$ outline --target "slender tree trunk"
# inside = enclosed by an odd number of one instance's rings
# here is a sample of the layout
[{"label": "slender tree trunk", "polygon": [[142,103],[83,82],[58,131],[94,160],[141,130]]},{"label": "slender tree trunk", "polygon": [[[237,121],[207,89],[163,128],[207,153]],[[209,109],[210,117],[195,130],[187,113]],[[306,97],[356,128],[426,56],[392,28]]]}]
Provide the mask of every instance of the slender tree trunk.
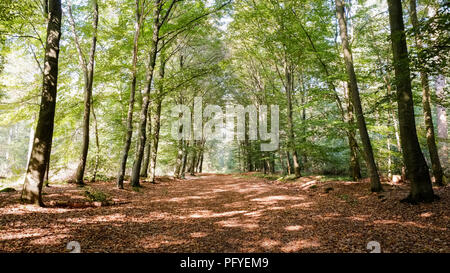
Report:
[{"label": "slender tree trunk", "polygon": [[161,0],[155,0],[154,7],[153,22],[153,32],[151,44],[150,46],[149,61],[146,78],[147,84],[144,91],[143,104],[140,115],[140,120],[138,132],[138,144],[134,161],[131,178],[131,185],[134,187],[139,187],[140,183],[139,179],[142,162],[144,156],[144,152],[146,140],[146,133],[147,117],[150,100],[150,94],[153,78],[154,68],[155,68],[159,39],[159,31],[161,26],[160,21],[160,14],[162,7]]},{"label": "slender tree trunk", "polygon": [[293,162],[293,166],[295,177],[301,177],[300,166],[298,160],[298,156],[295,147],[294,138],[295,140],[293,125],[292,97],[293,85],[292,73],[292,69],[285,60],[285,67],[286,87],[287,105],[288,127],[288,137],[289,147],[292,153]]},{"label": "slender tree trunk", "polygon": [[151,141],[152,135],[152,120],[151,115],[152,117],[151,104],[149,107],[147,119],[147,130],[146,128],[147,134],[147,140],[149,141],[146,141],[144,153],[144,157],[140,173],[140,177],[147,178],[148,176],[148,169],[150,161],[152,145]]},{"label": "slender tree trunk", "polygon": [[183,140],[183,157],[182,164],[180,172],[180,176],[183,180],[185,177],[185,173],[186,169],[189,146],[189,142],[185,140],[184,142]]},{"label": "slender tree trunk", "polygon": [[[432,119],[432,112],[430,102],[430,89],[429,85],[428,74],[421,68],[420,74],[422,89],[422,100],[426,132],[427,144],[430,156],[433,173],[435,180],[435,184],[442,186],[443,184],[443,172],[438,153],[435,136],[433,120]],[[410,16],[412,24],[414,29],[416,46],[419,51],[422,49],[422,43],[419,30],[419,23],[417,15],[416,6],[416,0],[410,0]]]},{"label": "slender tree trunk", "polygon": [[97,118],[95,112],[93,100],[93,98],[91,104],[92,109],[92,113],[94,122],[95,137],[96,145],[96,149],[95,162],[93,175],[91,181],[94,182],[96,181],[96,178],[98,170],[99,165],[100,149],[99,136],[98,129],[98,125]]},{"label": "slender tree trunk", "polygon": [[158,91],[156,105],[156,109],[154,117],[154,121],[153,140],[152,151],[150,161],[150,182],[155,184],[156,172],[156,168],[158,148],[159,144],[161,115],[163,95],[164,89],[164,82],[166,61],[161,57],[161,63],[159,73],[160,82],[158,86]]},{"label": "slender tree trunk", "polygon": [[84,184],[84,176],[89,146],[89,129],[90,121],[91,99],[93,86],[94,66],[97,39],[98,17],[98,5],[97,0],[91,0],[93,8],[93,17],[92,21],[93,33],[88,63],[86,60],[83,53],[76,30],[75,23],[72,13],[72,8],[69,4],[69,16],[73,34],[75,45],[77,49],[81,67],[83,71],[84,79],[84,104],[83,127],[83,133],[81,154],[76,174],[76,182],[79,186]]},{"label": "slender tree trunk", "polygon": [[446,79],[444,75],[439,75],[436,80],[436,95],[438,99],[438,102],[436,106],[437,110],[437,123],[438,137],[440,144],[440,150],[442,163],[444,167],[447,166],[445,170],[448,178],[448,172],[450,171],[450,167],[448,159],[448,149],[447,145],[448,139],[448,130],[447,119],[446,108],[439,103],[440,101],[444,101],[445,97],[445,93],[444,88],[446,85]]},{"label": "slender tree trunk", "polygon": [[48,0],[48,17],[47,36],[44,63],[43,83],[41,101],[38,121],[34,136],[33,147],[30,157],[24,182],[21,198],[24,202],[35,204],[40,206],[44,206],[42,198],[42,187],[44,180],[45,170],[49,160],[49,151],[51,146],[53,134],[56,100],[58,69],[59,47],[61,32],[61,21],[62,13],[60,0]]},{"label": "slender tree trunk", "polygon": [[252,164],[251,147],[247,128],[248,126],[248,121],[246,121],[246,126],[244,144],[245,149],[245,153],[246,159],[245,158],[246,166],[246,171],[249,172],[253,171],[252,168]]},{"label": "slender tree trunk", "polygon": [[131,86],[127,117],[127,129],[124,148],[122,152],[120,166],[118,175],[117,180],[117,186],[119,189],[123,189],[123,182],[126,170],[126,166],[129,150],[131,145],[133,130],[133,116],[135,99],[137,78],[137,67],[138,57],[139,41],[140,31],[144,21],[142,16],[140,4],[140,0],[135,0],[135,10],[136,15],[135,28],[134,41],[132,62],[131,77]]},{"label": "slender tree trunk", "polygon": [[352,102],[356,115],[356,119],[363,147],[371,183],[371,191],[376,192],[382,191],[382,188],[376,164],[374,159],[373,152],[361,104],[356,77],[353,64],[353,58],[348,41],[347,28],[345,17],[344,5],[342,0],[335,0],[336,6],[336,11],[339,25],[345,64],[348,77],[348,86],[350,94],[351,94]]},{"label": "slender tree trunk", "polygon": [[204,156],[204,151],[202,148],[202,151],[199,164],[198,173],[202,173]]},{"label": "slender tree trunk", "polygon": [[179,179],[181,178],[180,176],[182,164],[183,156],[183,140],[179,140],[178,145],[178,149],[176,161],[176,165],[174,173],[175,178]]},{"label": "slender tree trunk", "polygon": [[[178,141],[178,148],[176,160],[176,165],[174,173],[174,175],[176,179],[180,179],[181,177],[181,170],[183,161],[184,147],[184,141],[185,140],[181,139],[179,140]],[[177,103],[179,104],[183,104],[183,99],[180,93],[179,99]],[[180,125],[179,132],[181,135],[183,129]],[[182,58],[181,56],[180,67],[181,68],[182,66]]]},{"label": "slender tree trunk", "polygon": [[284,160],[282,151],[279,151],[279,159],[282,171],[283,176],[284,175],[288,174],[286,166]]},{"label": "slender tree trunk", "polygon": [[397,90],[398,111],[400,130],[400,135],[403,157],[407,172],[407,176],[411,183],[410,195],[404,200],[413,203],[424,201],[429,202],[433,201],[435,197],[432,187],[427,164],[422,153],[418,140],[416,131],[413,100],[411,86],[409,61],[403,19],[402,5],[401,0],[388,0],[392,47],[393,51],[393,58]]},{"label": "slender tree trunk", "polygon": [[286,151],[286,159],[287,167],[287,171],[289,175],[293,174],[292,166],[289,153],[290,152]]},{"label": "slender tree trunk", "polygon": [[[198,173],[202,173],[202,165],[204,153],[204,141],[202,140],[200,144],[200,150],[199,150],[197,166],[197,171]],[[240,169],[242,170],[241,167]],[[241,159],[240,161],[242,161]]]},{"label": "slender tree trunk", "polygon": [[347,106],[347,121],[349,128],[347,131],[347,135],[349,144],[350,152],[350,162],[349,171],[353,181],[357,181],[362,178],[359,160],[358,155],[358,145],[356,139],[356,134],[354,126],[354,115],[353,106],[351,102],[351,99],[347,91],[348,91],[344,83],[344,93],[346,94]]},{"label": "slender tree trunk", "polygon": [[[301,71],[300,76],[300,85],[302,89],[301,98],[302,112],[301,114],[303,131],[302,142],[305,143],[307,139],[306,134],[306,109],[305,105],[307,102],[307,90],[305,86],[305,82],[304,78],[303,71]],[[306,149],[303,149],[302,154],[302,168],[304,169],[306,168],[306,164],[308,160]]]},{"label": "slender tree trunk", "polygon": [[197,159],[197,152],[195,150],[195,140],[193,143],[193,148],[191,154],[192,152],[191,160],[189,168],[189,171],[190,175],[194,176],[195,174],[195,170],[194,170]]}]

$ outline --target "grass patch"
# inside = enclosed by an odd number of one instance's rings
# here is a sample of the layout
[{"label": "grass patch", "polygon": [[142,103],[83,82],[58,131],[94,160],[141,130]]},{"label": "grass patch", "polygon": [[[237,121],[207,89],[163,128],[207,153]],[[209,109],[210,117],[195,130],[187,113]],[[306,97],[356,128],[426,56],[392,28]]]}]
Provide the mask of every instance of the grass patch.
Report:
[{"label": "grass patch", "polygon": [[275,180],[279,179],[279,175],[273,174],[266,174],[260,173],[256,173],[251,176],[255,177],[269,180]]},{"label": "grass patch", "polygon": [[272,181],[277,180],[281,177],[280,176],[276,174],[272,174],[256,173],[252,173],[250,174],[245,174],[237,175],[236,177],[247,179],[250,178],[257,178],[270,180]]},{"label": "grass patch", "polygon": [[101,191],[94,189],[90,187],[86,187],[84,193],[88,200],[92,202],[105,202],[109,200],[109,196],[105,193]]},{"label": "grass patch", "polygon": [[280,177],[277,179],[278,181],[285,182],[296,180],[296,178],[295,174],[290,174],[292,175],[288,175]]},{"label": "grass patch", "polygon": [[338,181],[349,181],[353,180],[349,177],[344,175],[324,175],[320,176],[320,182]]}]

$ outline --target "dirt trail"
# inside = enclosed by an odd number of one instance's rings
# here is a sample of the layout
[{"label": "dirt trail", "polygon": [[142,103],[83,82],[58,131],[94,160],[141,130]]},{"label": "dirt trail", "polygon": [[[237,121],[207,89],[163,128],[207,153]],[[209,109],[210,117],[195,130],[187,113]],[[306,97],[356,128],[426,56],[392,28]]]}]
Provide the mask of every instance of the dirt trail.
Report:
[{"label": "dirt trail", "polygon": [[[302,183],[283,183],[233,175],[204,175],[183,180],[160,179],[158,184],[143,183],[143,188],[137,193],[126,184],[126,190],[116,190],[112,182],[99,182],[89,185],[107,193],[117,202],[130,201],[124,204],[95,208],[73,209],[53,207],[37,208],[17,203],[19,193],[0,193],[0,252],[18,251],[23,252],[65,252],[68,241],[79,241],[82,252],[368,252],[366,248],[368,241],[379,241],[382,252],[449,252],[449,187],[435,190],[442,197],[439,202],[414,206],[397,202],[406,194],[405,189],[384,185],[387,190],[383,197],[369,193],[367,183],[323,182],[307,189],[301,188]],[[83,199],[82,191],[71,184],[46,189],[45,201]]]}]

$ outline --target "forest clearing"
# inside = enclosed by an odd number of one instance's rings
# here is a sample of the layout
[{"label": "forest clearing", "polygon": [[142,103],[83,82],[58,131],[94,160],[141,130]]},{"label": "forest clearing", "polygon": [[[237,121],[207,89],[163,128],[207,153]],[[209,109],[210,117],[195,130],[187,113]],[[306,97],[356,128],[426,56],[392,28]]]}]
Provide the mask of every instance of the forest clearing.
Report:
[{"label": "forest clearing", "polygon": [[444,0],[26,0],[1,0],[0,5],[0,252],[15,253],[247,253],[450,253],[450,206],[449,122],[450,1]]}]

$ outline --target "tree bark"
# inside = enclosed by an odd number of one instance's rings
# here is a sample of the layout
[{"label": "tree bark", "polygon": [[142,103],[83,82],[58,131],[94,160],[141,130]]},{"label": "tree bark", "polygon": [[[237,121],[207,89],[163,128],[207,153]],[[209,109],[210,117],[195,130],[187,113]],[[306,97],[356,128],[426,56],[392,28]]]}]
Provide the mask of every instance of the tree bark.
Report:
[{"label": "tree bark", "polygon": [[187,161],[189,146],[189,141],[184,140],[183,143],[183,158],[181,167],[180,171],[180,175],[179,175],[181,179],[184,179],[185,177],[185,173],[186,169]]},{"label": "tree bark", "polygon": [[49,151],[51,146],[53,134],[56,101],[58,69],[59,45],[61,34],[61,22],[62,12],[60,0],[48,0],[48,17],[47,36],[44,63],[43,83],[41,101],[38,121],[34,136],[33,147],[31,153],[22,191],[21,198],[24,202],[30,203],[41,206],[45,206],[42,199],[42,187],[44,180],[45,169],[49,161]]},{"label": "tree bark", "polygon": [[156,109],[154,119],[153,139],[152,150],[150,161],[150,182],[155,184],[156,172],[156,166],[158,149],[159,143],[161,120],[161,113],[164,88],[164,82],[166,61],[162,57],[159,73],[160,82],[158,88],[158,92],[156,100]]},{"label": "tree bark", "polygon": [[132,63],[131,74],[131,85],[129,102],[128,106],[127,121],[127,130],[125,139],[125,143],[122,154],[121,159],[119,171],[117,179],[117,188],[123,189],[123,182],[126,170],[126,165],[128,157],[129,150],[131,145],[133,130],[133,116],[135,99],[137,79],[137,69],[138,55],[139,43],[140,31],[144,21],[144,17],[141,12],[140,0],[135,0],[135,11],[136,15],[135,28]]},{"label": "tree bark", "polygon": [[100,145],[99,138],[98,125],[97,118],[95,112],[94,105],[92,97],[91,96],[92,101],[91,102],[92,112],[94,123],[94,128],[96,145],[96,149],[95,162],[93,174],[91,180],[91,182],[95,182],[98,170],[100,157]]},{"label": "tree bark", "polygon": [[[434,125],[432,119],[432,112],[430,104],[430,89],[429,84],[428,75],[422,68],[420,71],[420,76],[422,88],[422,100],[426,132],[427,144],[430,156],[433,173],[435,180],[435,184],[442,186],[443,184],[443,172],[438,153],[436,142],[434,129]],[[420,36],[419,27],[419,21],[417,16],[416,5],[416,0],[410,0],[410,16],[412,24],[414,29],[416,46],[419,51],[423,48],[422,43]]]},{"label": "tree bark", "polygon": [[181,177],[180,175],[181,171],[183,156],[183,140],[180,139],[178,142],[178,150],[176,160],[176,164],[174,172],[174,176],[175,178],[180,179]]},{"label": "tree bark", "polygon": [[92,21],[93,33],[90,51],[89,54],[89,60],[87,63],[82,50],[76,30],[75,22],[72,13],[71,5],[69,5],[69,16],[75,44],[78,54],[81,67],[83,71],[84,81],[84,104],[83,127],[83,136],[81,154],[76,173],[76,182],[79,186],[84,184],[84,176],[89,146],[89,126],[90,122],[91,100],[93,86],[94,66],[97,39],[98,17],[98,5],[97,0],[92,0],[93,10],[93,17]]},{"label": "tree bark", "polygon": [[286,159],[287,167],[287,171],[289,175],[293,174],[291,160],[290,161],[290,156],[288,151],[286,151]]},{"label": "tree bark", "polygon": [[376,164],[374,159],[373,152],[363,112],[355,73],[353,63],[353,57],[350,49],[347,32],[347,26],[345,16],[344,5],[342,0],[335,0],[337,17],[339,22],[340,34],[348,79],[348,86],[356,116],[356,119],[363,147],[371,184],[371,192],[377,192],[382,191],[382,188]]},{"label": "tree bark", "polygon": [[357,181],[362,178],[359,160],[358,155],[358,145],[356,139],[356,134],[354,126],[354,109],[351,100],[350,96],[347,91],[345,84],[344,85],[344,93],[346,93],[347,107],[347,121],[349,128],[347,131],[347,134],[350,151],[350,157],[349,172],[351,177],[353,181]]},{"label": "tree bark", "polygon": [[140,177],[145,178],[149,177],[148,176],[148,171],[150,160],[151,154],[152,144],[150,140],[152,136],[152,122],[151,115],[152,117],[151,105],[149,105],[149,107],[147,119],[147,127],[146,132],[148,141],[146,141],[145,146],[144,153],[144,157],[140,173]]},{"label": "tree bark", "polygon": [[285,70],[286,84],[285,89],[286,87],[287,106],[288,126],[288,137],[289,149],[291,150],[293,161],[293,167],[294,173],[296,178],[301,177],[300,166],[298,161],[298,157],[294,141],[295,138],[293,126],[293,122],[292,99],[293,84],[292,73],[292,67],[285,62]]},{"label": "tree bark", "polygon": [[160,0],[155,0],[154,4],[153,25],[153,31],[150,49],[146,80],[147,84],[144,91],[143,106],[141,110],[139,127],[138,132],[138,145],[133,166],[131,178],[131,185],[134,187],[139,187],[140,183],[139,179],[142,162],[144,155],[145,144],[147,140],[146,133],[147,116],[150,100],[150,93],[153,80],[154,69],[155,67],[158,49],[158,45],[160,40],[159,33],[162,26],[167,19],[176,1],[177,0],[172,0],[162,19],[161,14],[164,2]]},{"label": "tree bark", "polygon": [[390,26],[391,28],[391,38],[393,53],[393,58],[397,90],[398,111],[400,131],[400,136],[403,156],[408,178],[411,182],[410,194],[404,201],[413,203],[422,202],[429,202],[433,201],[435,197],[432,187],[427,164],[425,160],[419,144],[416,131],[414,111],[413,98],[411,88],[409,61],[404,26],[401,0],[388,0]]}]

